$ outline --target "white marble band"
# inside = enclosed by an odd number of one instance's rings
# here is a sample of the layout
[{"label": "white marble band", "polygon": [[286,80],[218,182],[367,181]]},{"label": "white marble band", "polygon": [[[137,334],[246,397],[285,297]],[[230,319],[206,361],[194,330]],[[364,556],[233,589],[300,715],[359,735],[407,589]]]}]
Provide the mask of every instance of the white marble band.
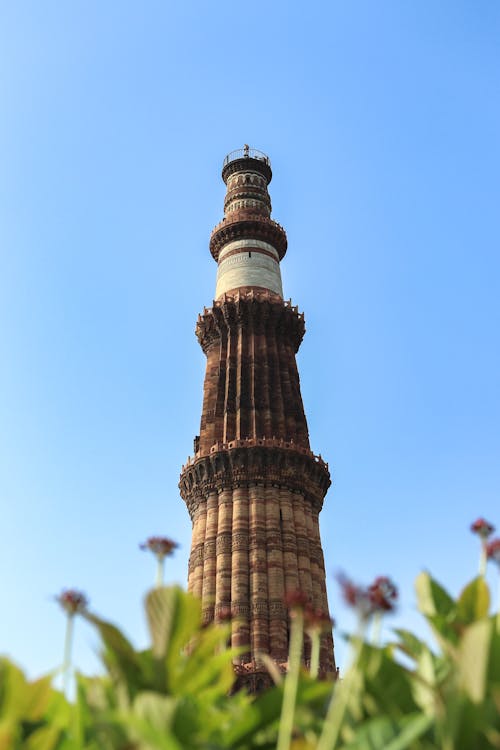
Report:
[{"label": "white marble band", "polygon": [[[252,286],[265,288],[282,296],[283,294],[279,262],[265,254],[248,250],[241,250],[243,252],[231,255],[225,259],[219,260],[215,297],[217,299],[226,292],[239,287]],[[249,241],[255,246],[256,241]],[[259,243],[265,245],[268,243]]]},{"label": "white marble band", "polygon": [[279,255],[275,248],[270,244],[264,241],[249,239],[244,239],[240,240],[236,240],[228,243],[220,250],[219,257],[219,265],[226,255],[237,249],[256,248],[264,249],[271,253],[278,263],[279,261]]}]

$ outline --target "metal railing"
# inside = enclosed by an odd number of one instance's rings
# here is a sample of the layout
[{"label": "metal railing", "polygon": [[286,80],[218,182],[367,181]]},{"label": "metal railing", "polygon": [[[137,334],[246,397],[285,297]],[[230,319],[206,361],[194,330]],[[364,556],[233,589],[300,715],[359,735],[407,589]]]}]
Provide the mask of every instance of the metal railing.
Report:
[{"label": "metal railing", "polygon": [[223,163],[223,167],[235,160],[245,158],[252,158],[257,159],[265,163],[270,167],[270,160],[268,156],[262,152],[256,149],[251,148],[246,144],[242,149],[238,149],[231,152],[226,156]]}]

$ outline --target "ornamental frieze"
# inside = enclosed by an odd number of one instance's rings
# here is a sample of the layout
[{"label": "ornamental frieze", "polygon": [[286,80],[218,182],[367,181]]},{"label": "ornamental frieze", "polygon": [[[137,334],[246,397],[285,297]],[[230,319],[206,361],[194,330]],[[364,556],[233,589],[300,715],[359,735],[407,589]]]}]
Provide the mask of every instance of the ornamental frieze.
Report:
[{"label": "ornamental frieze", "polygon": [[212,308],[205,308],[203,313],[198,316],[196,327],[196,335],[203,350],[206,354],[214,343],[225,340],[230,332],[236,332],[241,326],[245,326],[247,335],[255,334],[264,335],[272,332],[279,335],[277,342],[291,342],[295,354],[298,350],[305,332],[304,315],[288,301],[264,299],[239,297],[222,299],[215,302]]},{"label": "ornamental frieze", "polygon": [[[287,251],[287,239],[285,230],[275,221],[260,214],[252,215],[249,211],[240,212],[236,211],[233,216],[229,215],[215,227],[211,234],[210,245],[210,252],[217,262],[220,250],[228,243],[240,239],[256,239],[269,242],[277,251],[281,261]],[[240,214],[244,214],[244,219]]]},{"label": "ornamental frieze", "polygon": [[[324,497],[331,482],[327,465],[309,452],[264,445],[247,445],[212,453],[199,458],[183,467],[179,485],[181,495],[186,502],[192,518],[199,501],[207,498],[216,486],[219,492],[224,489],[261,484],[284,488],[302,495],[317,511],[321,509]],[[241,444],[250,441],[236,441]]]}]

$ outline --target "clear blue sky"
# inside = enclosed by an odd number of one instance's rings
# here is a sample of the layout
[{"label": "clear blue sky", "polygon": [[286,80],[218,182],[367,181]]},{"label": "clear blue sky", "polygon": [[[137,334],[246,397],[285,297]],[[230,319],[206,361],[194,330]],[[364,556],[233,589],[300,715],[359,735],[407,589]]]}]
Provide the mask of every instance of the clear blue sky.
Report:
[{"label": "clear blue sky", "polygon": [[[500,525],[500,228],[500,6],[497,1],[269,2],[36,2],[0,2],[0,491],[1,513],[0,578],[0,647],[35,675],[61,663],[64,621],[51,597],[67,585],[85,589],[95,610],[120,622],[138,645],[146,643],[140,597],[154,579],[154,562],[137,547],[150,534],[167,534],[183,545],[167,568],[169,581],[186,582],[191,523],[177,490],[178,475],[198,432],[205,360],[193,334],[197,313],[213,301],[216,267],[207,249],[210,230],[221,219],[224,188],[219,172],[224,154],[247,143],[271,155],[273,215],[288,231],[289,251],[282,265],[285,294],[306,313],[307,333],[298,358],[312,447],[329,461],[335,479],[320,517],[332,609],[341,630],[352,625],[332,578],[339,568],[367,583],[377,574],[391,574],[403,591],[399,611],[389,625],[416,625],[413,578],[427,566],[455,592],[476,571],[477,545],[467,526],[480,514]],[[97,638],[82,622],[77,631],[76,663],[93,671]]]}]

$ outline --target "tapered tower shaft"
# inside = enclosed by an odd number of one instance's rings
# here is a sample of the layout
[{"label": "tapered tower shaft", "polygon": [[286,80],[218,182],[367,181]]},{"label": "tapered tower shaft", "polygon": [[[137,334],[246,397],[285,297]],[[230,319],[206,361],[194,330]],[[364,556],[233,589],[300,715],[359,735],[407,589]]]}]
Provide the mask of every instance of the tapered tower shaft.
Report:
[{"label": "tapered tower shaft", "polygon": [[[271,206],[268,187],[272,174],[268,157],[247,147],[226,157],[221,175],[227,187],[223,220],[212,232],[209,248],[218,265],[214,303],[197,318],[196,334],[207,359],[200,433],[195,440],[195,454],[183,468],[179,486],[191,516],[193,531],[187,588],[201,597],[204,621],[218,620],[230,610],[233,618],[232,645],[244,648],[236,666],[240,681],[254,692],[268,683],[259,655],[268,653],[282,668],[286,668],[289,631],[288,615],[284,602],[286,593],[300,589],[308,594],[314,608],[328,610],[318,517],[330,480],[327,464],[311,452],[295,357],[304,333],[304,316],[283,297],[280,263],[288,247],[284,229],[270,218]],[[321,668],[323,675],[334,672],[332,635],[323,637]]]}]

